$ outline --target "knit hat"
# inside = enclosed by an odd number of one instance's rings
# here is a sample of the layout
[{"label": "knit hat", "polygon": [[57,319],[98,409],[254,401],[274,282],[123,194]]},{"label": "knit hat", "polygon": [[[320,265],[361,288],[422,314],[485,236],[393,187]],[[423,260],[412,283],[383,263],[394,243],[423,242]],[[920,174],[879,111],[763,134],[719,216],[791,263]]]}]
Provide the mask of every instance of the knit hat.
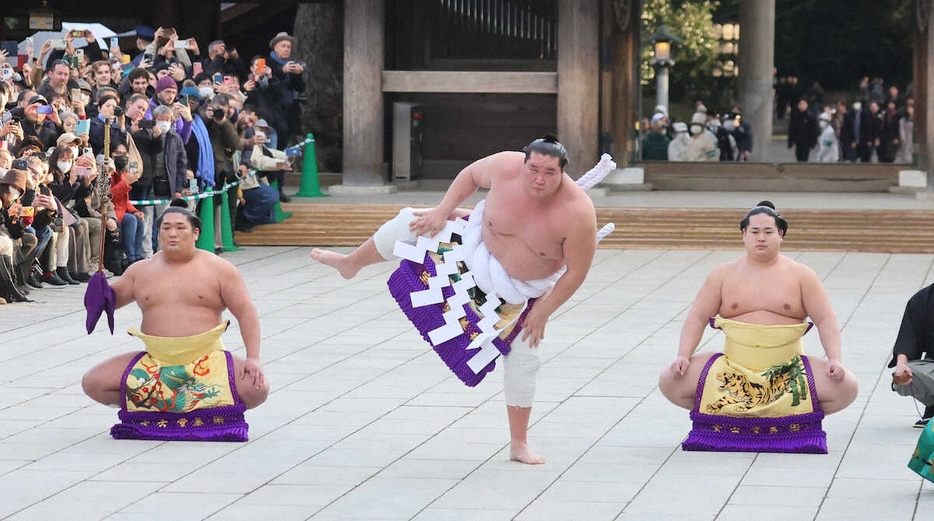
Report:
[{"label": "knit hat", "polygon": [[171,88],[177,91],[178,89],[177,83],[175,81],[171,76],[164,76],[158,80],[155,92],[158,93],[164,90]]},{"label": "knit hat", "polygon": [[699,112],[695,112],[692,117],[691,124],[698,124],[702,125],[702,126],[706,124],[706,117],[704,113]]}]

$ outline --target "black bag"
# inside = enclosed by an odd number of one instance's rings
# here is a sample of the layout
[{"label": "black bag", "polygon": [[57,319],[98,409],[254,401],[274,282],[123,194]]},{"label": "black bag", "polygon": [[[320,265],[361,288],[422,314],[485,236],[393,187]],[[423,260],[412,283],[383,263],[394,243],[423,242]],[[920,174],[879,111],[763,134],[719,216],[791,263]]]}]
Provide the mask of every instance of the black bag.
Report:
[{"label": "black bag", "polygon": [[154,197],[169,197],[172,195],[168,177],[165,176],[154,177],[152,186],[153,192]]},{"label": "black bag", "polygon": [[124,248],[119,236],[108,230],[105,242],[104,255],[104,267],[110,271],[116,276],[122,275],[127,267],[128,263]]}]

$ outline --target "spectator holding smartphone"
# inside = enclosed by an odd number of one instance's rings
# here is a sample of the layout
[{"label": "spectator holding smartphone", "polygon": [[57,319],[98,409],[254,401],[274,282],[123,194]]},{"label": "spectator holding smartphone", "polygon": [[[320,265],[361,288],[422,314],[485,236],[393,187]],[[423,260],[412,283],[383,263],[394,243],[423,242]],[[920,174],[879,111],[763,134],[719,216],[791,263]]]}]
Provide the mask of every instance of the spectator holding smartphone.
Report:
[{"label": "spectator holding smartphone", "polygon": [[13,145],[14,153],[18,152],[24,140],[30,137],[38,139],[42,146],[42,150],[46,150],[54,145],[59,133],[54,123],[48,120],[47,116],[53,111],[46,97],[39,95],[33,95],[28,101],[24,107],[17,107],[11,111],[11,117],[19,122],[22,129],[22,138]]},{"label": "spectator holding smartphone", "polygon": [[303,77],[304,69],[304,63],[292,60],[292,52],[296,42],[295,38],[284,32],[280,32],[270,42],[271,51],[267,63],[271,69],[272,76],[278,80],[280,92],[279,100],[275,107],[275,115],[270,118],[279,122],[281,126],[276,128],[279,137],[283,140],[283,144],[287,144],[292,136],[301,132],[300,111],[298,105],[303,98],[306,87]]}]

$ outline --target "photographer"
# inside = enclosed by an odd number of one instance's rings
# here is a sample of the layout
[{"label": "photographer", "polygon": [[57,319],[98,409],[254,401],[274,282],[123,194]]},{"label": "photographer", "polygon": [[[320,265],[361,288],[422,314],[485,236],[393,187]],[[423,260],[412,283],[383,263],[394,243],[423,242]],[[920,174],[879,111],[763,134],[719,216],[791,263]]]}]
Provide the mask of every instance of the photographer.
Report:
[{"label": "photographer", "polygon": [[[206,123],[213,151],[215,171],[214,186],[220,187],[227,182],[232,182],[236,180],[236,175],[232,159],[233,153],[238,150],[242,150],[247,144],[246,140],[240,138],[235,127],[229,118],[230,112],[230,104],[228,94],[216,94],[205,109]],[[231,223],[236,218],[236,205],[233,203],[237,201],[236,187],[232,187],[229,189],[230,213]],[[215,218],[216,229],[220,229],[220,213],[216,209]],[[216,236],[215,241],[215,249],[219,251],[221,247]],[[215,208],[219,209],[221,205],[216,203]]]},{"label": "photographer", "polygon": [[125,154],[115,155],[112,160],[114,170],[110,176],[110,191],[112,198],[114,217],[120,225],[119,237],[125,251],[128,265],[142,259],[142,246],[145,228],[145,217],[144,213],[131,204],[129,196],[131,186],[140,178],[140,172],[130,172],[129,167],[129,159]]},{"label": "photographer", "polygon": [[306,87],[302,74],[304,73],[304,63],[292,60],[291,55],[296,42],[295,38],[284,32],[280,32],[270,42],[270,52],[268,64],[271,69],[272,76],[278,80],[281,92],[278,104],[275,105],[276,116],[271,119],[284,122],[283,126],[275,129],[285,145],[293,135],[301,133],[300,111],[298,105],[303,98]]},{"label": "photographer", "polygon": [[[41,278],[43,274],[43,270],[36,260],[45,253],[53,235],[51,225],[56,213],[56,203],[47,184],[47,164],[38,154],[24,158],[27,173],[26,190],[20,200],[24,206],[29,206],[33,208],[33,215],[22,220],[29,225],[26,231],[37,237],[37,246],[26,258],[25,263],[30,269],[27,279],[27,284],[38,289],[43,288]],[[63,280],[61,285],[66,285]]]},{"label": "photographer", "polygon": [[46,98],[40,95],[35,95],[30,98],[25,106],[15,108],[10,111],[11,117],[19,122],[22,129],[22,137],[13,147],[14,154],[22,145],[22,141],[31,136],[37,138],[42,145],[42,150],[46,150],[54,145],[59,133],[54,123],[45,118],[53,111]]},{"label": "photographer", "polygon": [[104,139],[104,127],[109,123],[111,129],[110,134],[111,147],[118,143],[126,143],[126,131],[124,110],[118,104],[117,98],[109,94],[105,94],[98,101],[98,116],[90,120],[89,129],[89,142],[95,155],[103,153]]},{"label": "photographer", "polygon": [[[26,275],[22,269],[23,258],[36,247],[36,237],[26,233],[21,218],[24,213],[22,204],[18,200],[26,189],[26,172],[18,169],[9,169],[0,180],[0,297],[6,302],[31,302],[26,296],[28,292],[25,286]],[[21,248],[16,248],[17,243],[22,244]]]},{"label": "photographer", "polygon": [[[174,130],[174,114],[171,107],[161,105],[152,110],[153,120],[134,121],[133,125],[141,129],[132,134],[141,155],[143,172],[151,179],[151,190],[147,198],[162,200],[177,198],[189,194],[186,176],[187,166],[187,157],[182,139]],[[154,204],[153,220],[157,221],[162,212],[167,207],[167,203]],[[158,251],[158,230],[152,229],[152,251]]]},{"label": "photographer", "polygon": [[[81,218],[73,208],[76,200],[87,196],[90,185],[97,176],[97,169],[93,158],[87,155],[75,156],[70,146],[56,146],[49,157],[49,169],[52,179],[49,186],[62,207],[58,209],[63,219],[63,224],[70,229],[69,249],[67,261],[62,266],[62,259],[58,259],[59,263],[56,272],[61,279],[70,284],[85,282],[90,279],[90,225],[88,220]],[[99,221],[95,228],[100,231]],[[74,138],[73,134],[67,137]]]}]

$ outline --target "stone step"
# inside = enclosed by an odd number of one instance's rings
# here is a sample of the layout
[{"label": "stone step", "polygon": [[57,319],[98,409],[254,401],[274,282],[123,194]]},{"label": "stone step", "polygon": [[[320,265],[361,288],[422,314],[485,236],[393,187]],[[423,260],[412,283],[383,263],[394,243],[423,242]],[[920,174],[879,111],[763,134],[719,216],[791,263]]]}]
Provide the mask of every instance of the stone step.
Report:
[{"label": "stone step", "polygon": [[[782,212],[789,223],[789,231],[783,246],[788,251],[843,251],[889,253],[934,253],[934,211],[904,210],[832,210],[792,209]],[[598,225],[614,222],[617,230],[600,243],[600,248],[619,249],[673,249],[742,250],[739,222],[747,211],[738,209],[603,208],[597,208]],[[294,216],[280,223],[260,226],[250,233],[235,233],[235,241],[241,245],[298,246],[357,246],[366,240],[381,224],[394,216],[403,205],[291,203],[282,205],[283,210]]]}]

